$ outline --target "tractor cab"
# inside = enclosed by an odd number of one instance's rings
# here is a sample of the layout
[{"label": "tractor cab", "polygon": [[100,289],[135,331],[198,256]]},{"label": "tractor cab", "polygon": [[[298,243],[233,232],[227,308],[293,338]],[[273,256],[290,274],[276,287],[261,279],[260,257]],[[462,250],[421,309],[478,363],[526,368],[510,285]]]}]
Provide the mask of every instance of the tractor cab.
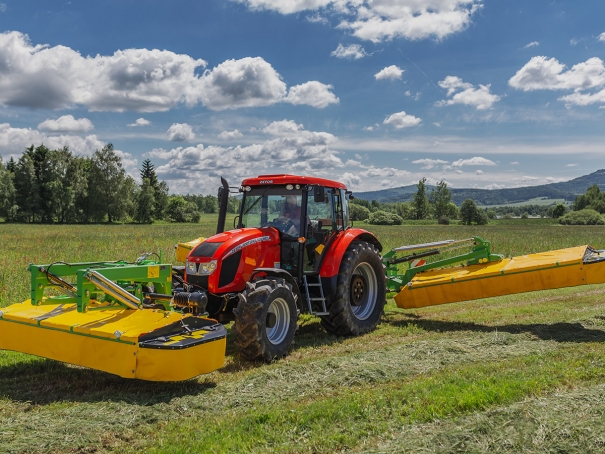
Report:
[{"label": "tractor cab", "polygon": [[323,179],[288,175],[265,175],[243,181],[241,189],[243,193],[238,228],[275,228],[280,234],[280,262],[273,265],[287,271],[300,282],[303,275],[317,272],[326,245],[334,234],[350,226],[348,203],[349,193],[341,183]]}]

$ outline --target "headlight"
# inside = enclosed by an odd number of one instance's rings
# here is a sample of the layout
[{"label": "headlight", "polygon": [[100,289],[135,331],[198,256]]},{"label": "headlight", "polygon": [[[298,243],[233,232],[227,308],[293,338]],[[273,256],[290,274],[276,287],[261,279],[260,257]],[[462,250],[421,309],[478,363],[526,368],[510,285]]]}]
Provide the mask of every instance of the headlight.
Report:
[{"label": "headlight", "polygon": [[200,263],[199,266],[198,274],[201,275],[209,275],[213,273],[217,266],[217,262],[218,261],[214,260],[206,263]]},{"label": "headlight", "polygon": [[196,263],[190,262],[186,262],[186,270],[187,274],[193,275],[197,274],[197,268]]}]

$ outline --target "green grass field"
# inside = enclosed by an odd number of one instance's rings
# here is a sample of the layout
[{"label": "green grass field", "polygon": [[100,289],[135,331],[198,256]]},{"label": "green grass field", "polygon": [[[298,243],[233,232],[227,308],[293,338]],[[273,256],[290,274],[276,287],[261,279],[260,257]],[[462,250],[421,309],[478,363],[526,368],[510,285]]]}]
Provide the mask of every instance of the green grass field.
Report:
[{"label": "green grass field", "polygon": [[[240,362],[229,337],[225,368],[183,383],[154,383],[126,380],[104,373],[13,352],[0,351],[0,452],[128,452],[421,452],[604,452],[605,444],[605,286],[588,286],[525,294],[412,310],[399,310],[390,299],[378,329],[360,338],[341,338],[324,333],[317,318],[303,314],[292,351],[285,359],[269,365]],[[28,263],[134,258],[143,252],[162,252],[166,261],[174,261],[174,243],[214,233],[215,216],[204,216],[200,225],[97,225],[75,226],[0,225],[0,307],[28,298]],[[544,220],[512,220],[479,227],[426,225],[364,226],[376,233],[386,248],[413,243],[480,236],[492,242],[493,252],[514,255],[585,244],[605,249],[605,226],[558,226]]]}]

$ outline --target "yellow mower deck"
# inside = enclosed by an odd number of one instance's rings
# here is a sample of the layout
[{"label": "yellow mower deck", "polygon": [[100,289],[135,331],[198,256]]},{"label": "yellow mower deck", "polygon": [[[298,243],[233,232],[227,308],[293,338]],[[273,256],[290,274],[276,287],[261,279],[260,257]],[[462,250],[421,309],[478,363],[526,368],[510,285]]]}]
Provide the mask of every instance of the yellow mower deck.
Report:
[{"label": "yellow mower deck", "polygon": [[111,308],[98,304],[93,304],[88,312],[77,312],[75,304],[54,304],[34,306],[29,300],[0,309],[0,349],[13,350],[108,372],[124,377],[155,381],[180,381],[213,371],[223,366],[226,343],[226,329],[214,320],[184,314],[153,309],[136,310]]},{"label": "yellow mower deck", "polygon": [[[483,264],[467,266],[458,266],[419,273],[394,297],[399,308],[414,308],[533,291],[601,283],[605,283],[605,262],[601,251],[595,251],[587,245],[521,256]],[[590,260],[586,260],[587,254],[591,256]]]}]

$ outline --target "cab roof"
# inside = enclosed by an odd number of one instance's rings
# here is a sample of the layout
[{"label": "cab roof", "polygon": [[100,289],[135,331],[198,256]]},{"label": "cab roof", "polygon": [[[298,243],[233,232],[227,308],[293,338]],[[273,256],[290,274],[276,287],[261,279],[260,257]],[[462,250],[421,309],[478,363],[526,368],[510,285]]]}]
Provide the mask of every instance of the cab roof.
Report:
[{"label": "cab roof", "polygon": [[241,186],[255,186],[278,185],[294,184],[307,185],[317,185],[332,188],[347,189],[344,184],[336,181],[326,179],[307,176],[301,176],[286,174],[273,174],[269,175],[260,175],[257,177],[244,179]]}]

